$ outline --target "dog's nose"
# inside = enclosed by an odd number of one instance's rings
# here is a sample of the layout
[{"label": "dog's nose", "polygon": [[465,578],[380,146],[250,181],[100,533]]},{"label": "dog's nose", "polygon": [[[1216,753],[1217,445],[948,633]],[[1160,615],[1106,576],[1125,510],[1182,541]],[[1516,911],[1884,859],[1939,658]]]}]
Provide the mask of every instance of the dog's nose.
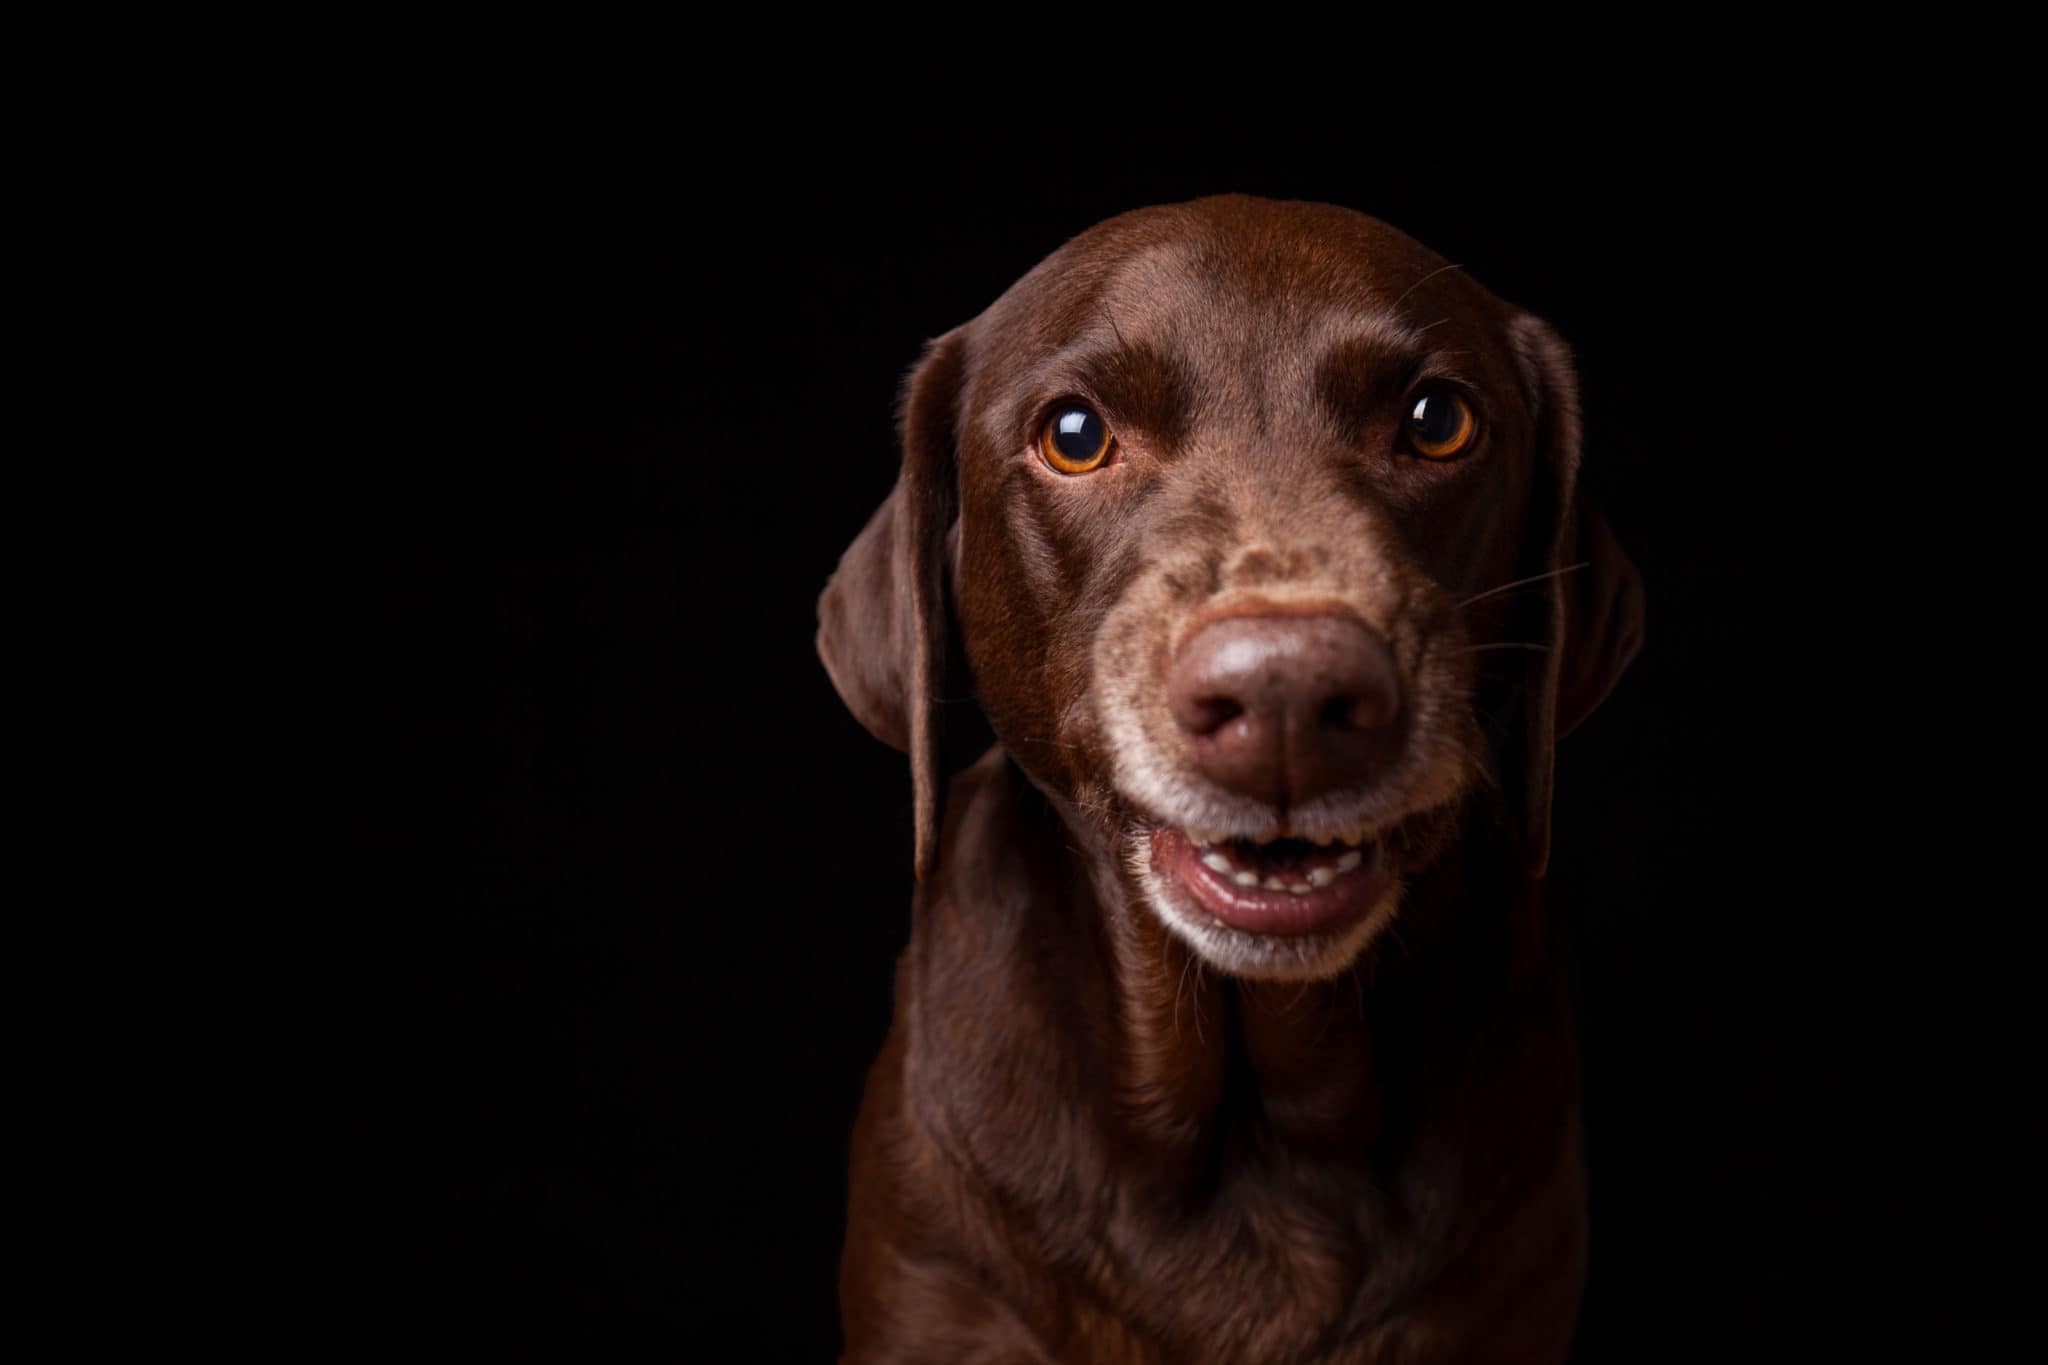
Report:
[{"label": "dog's nose", "polygon": [[1199,770],[1219,786],[1284,807],[1363,780],[1391,759],[1399,742],[1401,694],[1397,668],[1384,639],[1361,622],[1342,615],[1226,617],[1209,623],[1186,640],[1171,664],[1167,700]]}]

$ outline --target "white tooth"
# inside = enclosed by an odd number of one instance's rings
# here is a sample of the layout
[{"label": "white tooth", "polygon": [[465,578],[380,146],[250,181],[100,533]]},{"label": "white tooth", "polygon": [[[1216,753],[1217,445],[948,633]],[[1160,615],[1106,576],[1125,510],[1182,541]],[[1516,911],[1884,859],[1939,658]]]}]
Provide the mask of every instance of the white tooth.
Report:
[{"label": "white tooth", "polygon": [[1232,864],[1220,853],[1211,851],[1200,858],[1203,865],[1217,872],[1227,875],[1231,874],[1235,870]]},{"label": "white tooth", "polygon": [[1333,867],[1321,866],[1313,869],[1308,875],[1310,884],[1315,887],[1327,886],[1336,879],[1338,873]]},{"label": "white tooth", "polygon": [[1278,877],[1269,876],[1262,883],[1263,889],[1274,890],[1286,890],[1286,885]]},{"label": "white tooth", "polygon": [[1290,893],[1298,896],[1310,892],[1312,888],[1310,884],[1306,883],[1296,883],[1288,886],[1287,888]]},{"label": "white tooth", "polygon": [[1362,861],[1362,852],[1357,849],[1353,849],[1340,856],[1335,865],[1336,872],[1340,874],[1348,872],[1358,867]]},{"label": "white tooth", "polygon": [[1320,846],[1326,847],[1332,843],[1336,836],[1330,833],[1323,833],[1314,836],[1313,842]]},{"label": "white tooth", "polygon": [[1234,874],[1233,881],[1238,885],[1248,887],[1258,886],[1259,878],[1251,872],[1241,871]]}]

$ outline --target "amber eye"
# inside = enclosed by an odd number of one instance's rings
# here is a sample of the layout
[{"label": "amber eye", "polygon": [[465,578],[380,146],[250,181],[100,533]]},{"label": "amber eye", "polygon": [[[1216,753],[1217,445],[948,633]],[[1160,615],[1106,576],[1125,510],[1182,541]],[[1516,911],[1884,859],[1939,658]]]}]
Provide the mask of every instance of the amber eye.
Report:
[{"label": "amber eye", "polygon": [[1105,463],[1112,449],[1112,443],[1104,421],[1088,407],[1069,403],[1056,411],[1046,424],[1040,438],[1040,450],[1048,464],[1064,474],[1078,474],[1090,472]]},{"label": "amber eye", "polygon": [[1461,398],[1446,390],[1438,389],[1424,393],[1415,403],[1404,425],[1408,441],[1417,454],[1436,460],[1448,460],[1463,454],[1470,446],[1476,433],[1476,422],[1469,406]]}]

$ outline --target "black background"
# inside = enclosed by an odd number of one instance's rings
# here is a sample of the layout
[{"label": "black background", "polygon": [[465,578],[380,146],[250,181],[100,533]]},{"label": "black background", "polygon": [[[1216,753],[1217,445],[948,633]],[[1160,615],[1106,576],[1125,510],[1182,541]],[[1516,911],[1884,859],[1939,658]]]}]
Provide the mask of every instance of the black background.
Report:
[{"label": "black background", "polygon": [[689,1358],[831,1359],[846,1142],[863,1070],[881,1041],[910,898],[907,768],[844,713],[812,651],[816,593],[892,479],[894,387],[925,339],[973,316],[1068,236],[1121,210],[1227,190],[1340,203],[1383,217],[1558,327],[1579,356],[1587,483],[1646,576],[1650,641],[1613,700],[1563,751],[1552,900],[1573,927],[1594,1186],[1595,1258],[1579,1360],[1794,1358],[1843,1329],[1834,1284],[1867,1246],[1869,1157],[1843,1140],[1919,1035],[1860,1008],[1870,942],[1916,913],[1911,888],[1861,844],[1897,773],[1863,755],[1903,669],[1864,633],[1876,611],[1933,611],[1924,575],[1869,571],[1872,545],[1939,556],[1955,533],[1928,511],[1942,394],[1905,319],[1947,312],[1943,347],[1970,350],[1980,278],[2023,276],[2017,228],[1978,207],[2011,146],[2005,87],[1914,33],[1793,35],[1670,21],[1670,31],[1438,30],[1385,21],[1163,41],[1044,15],[943,50],[926,26],[600,44],[466,35],[272,35],[259,61],[206,34],[79,75],[70,107],[90,150],[51,158],[66,344],[125,377],[69,413],[63,467],[73,478],[51,606],[64,761],[51,847],[64,864],[37,1038],[43,1239],[34,1286],[54,1341],[84,1347],[136,1331],[163,1352],[280,1357],[613,1348]]}]

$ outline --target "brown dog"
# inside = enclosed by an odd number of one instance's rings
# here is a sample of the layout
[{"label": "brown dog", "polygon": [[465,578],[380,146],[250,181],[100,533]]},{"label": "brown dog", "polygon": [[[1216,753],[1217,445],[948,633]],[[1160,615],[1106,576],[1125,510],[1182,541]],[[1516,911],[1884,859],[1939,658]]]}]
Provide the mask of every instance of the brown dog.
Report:
[{"label": "brown dog", "polygon": [[[976,318],[929,343],[902,396],[902,474],[823,592],[818,647],[839,692],[863,725],[912,756],[918,891],[889,1040],[870,1078],[855,1135],[841,1294],[848,1362],[1561,1361],[1569,1352],[1584,1278],[1586,1225],[1575,1042],[1537,892],[1548,851],[1553,744],[1598,704],[1639,647],[1642,605],[1637,573],[1575,490],[1580,424],[1568,351],[1551,330],[1387,225],[1339,207],[1225,196],[1120,215],[1065,244]],[[942,793],[937,702],[972,695],[1002,742]]]}]

